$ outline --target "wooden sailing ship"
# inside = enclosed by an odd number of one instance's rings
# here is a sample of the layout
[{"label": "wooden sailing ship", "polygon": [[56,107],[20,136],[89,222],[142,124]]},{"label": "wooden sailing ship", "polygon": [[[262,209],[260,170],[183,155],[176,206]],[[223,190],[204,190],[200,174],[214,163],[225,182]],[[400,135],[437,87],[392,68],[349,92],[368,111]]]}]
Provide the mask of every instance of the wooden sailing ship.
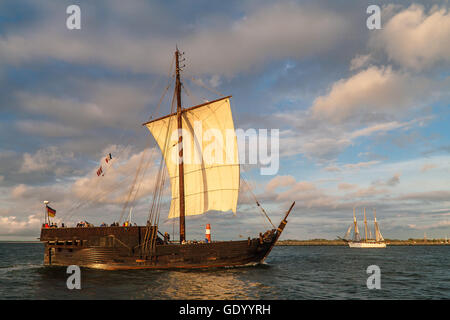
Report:
[{"label": "wooden sailing ship", "polygon": [[[376,210],[374,210],[374,230],[375,238],[373,238],[371,232],[368,228],[366,216],[366,211],[364,207],[364,238],[361,238],[356,217],[354,207],[353,212],[353,224],[349,226],[346,234],[342,240],[348,243],[349,247],[354,248],[386,248],[386,243],[380,231],[378,223],[376,219]],[[352,239],[349,238],[352,228],[354,230]]]},{"label": "wooden sailing ship", "polygon": [[[261,263],[268,255],[283,231],[295,202],[291,206],[278,226],[260,233],[256,237],[245,240],[231,241],[197,242],[186,241],[186,216],[203,214],[209,211],[236,211],[240,181],[240,171],[237,150],[237,140],[235,134],[229,96],[188,108],[182,108],[181,100],[180,59],[181,54],[177,48],[175,55],[175,85],[176,109],[166,116],[143,123],[152,134],[161,150],[163,159],[170,179],[172,196],[168,218],[179,219],[179,242],[169,241],[166,234],[162,234],[159,229],[160,203],[165,171],[162,164],[156,180],[157,182],[147,225],[143,226],[78,227],[52,228],[42,226],[40,240],[45,243],[44,264],[61,266],[74,265],[111,270],[122,269],[167,268],[199,268],[241,266]],[[201,121],[203,128],[213,129],[229,136],[229,131],[233,132],[230,146],[223,150],[223,155],[228,161],[204,161],[202,151],[204,146],[196,133],[194,121]],[[200,161],[187,161],[183,150],[196,150],[194,156],[200,157]],[[178,133],[174,142],[170,134],[176,128]],[[189,133],[192,139],[186,139],[185,132]]]}]

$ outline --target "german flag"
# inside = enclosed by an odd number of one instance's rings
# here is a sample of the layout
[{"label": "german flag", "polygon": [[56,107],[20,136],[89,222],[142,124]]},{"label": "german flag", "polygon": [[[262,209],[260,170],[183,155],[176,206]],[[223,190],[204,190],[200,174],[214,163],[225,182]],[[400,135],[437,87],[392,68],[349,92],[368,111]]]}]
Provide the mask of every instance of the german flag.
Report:
[{"label": "german flag", "polygon": [[47,212],[48,216],[53,217],[55,217],[56,213],[56,210],[55,210],[47,205],[46,208],[47,208]]}]

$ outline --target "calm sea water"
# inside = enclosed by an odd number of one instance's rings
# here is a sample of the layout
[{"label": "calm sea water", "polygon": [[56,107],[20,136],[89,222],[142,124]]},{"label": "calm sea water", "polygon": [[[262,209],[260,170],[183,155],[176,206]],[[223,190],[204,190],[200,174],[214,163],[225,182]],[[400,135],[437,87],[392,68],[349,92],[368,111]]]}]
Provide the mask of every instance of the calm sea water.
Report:
[{"label": "calm sea water", "polygon": [[[309,247],[303,246],[275,247],[264,265],[249,267],[190,271],[151,271],[147,270],[129,271],[109,271],[81,269],[81,290],[69,290],[66,286],[66,267],[43,267],[43,244],[18,244],[0,243],[0,299],[294,299],[450,299],[450,246],[389,247],[385,249],[351,249],[347,247]],[[365,269],[370,265],[378,265],[381,270],[381,290],[369,290],[366,285],[368,275]]]}]

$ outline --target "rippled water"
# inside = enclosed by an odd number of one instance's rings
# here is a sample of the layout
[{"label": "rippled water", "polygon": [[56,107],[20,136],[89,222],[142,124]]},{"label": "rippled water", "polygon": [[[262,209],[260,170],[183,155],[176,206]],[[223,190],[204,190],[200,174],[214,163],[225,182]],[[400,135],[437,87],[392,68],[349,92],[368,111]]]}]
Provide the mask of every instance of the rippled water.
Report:
[{"label": "rippled water", "polygon": [[[81,269],[81,290],[69,290],[66,286],[66,267],[43,267],[43,244],[18,244],[0,243],[0,299],[450,299],[450,246],[389,247],[385,249],[352,249],[347,247],[309,246],[275,247],[263,266],[207,270],[163,271],[146,270],[122,271],[109,271]],[[369,276],[366,272],[367,266],[376,264],[381,268],[381,290],[369,290],[366,285],[366,281]]]}]

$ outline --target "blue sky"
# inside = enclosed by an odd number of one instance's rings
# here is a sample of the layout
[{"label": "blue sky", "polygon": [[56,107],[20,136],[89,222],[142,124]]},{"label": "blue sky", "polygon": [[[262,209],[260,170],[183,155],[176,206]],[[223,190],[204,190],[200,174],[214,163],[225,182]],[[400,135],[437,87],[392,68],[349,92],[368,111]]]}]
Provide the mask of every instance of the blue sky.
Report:
[{"label": "blue sky", "polygon": [[[335,238],[343,235],[351,222],[353,206],[360,215],[365,206],[370,214],[375,207],[383,235],[387,238],[450,237],[450,140],[449,119],[450,14],[447,1],[380,1],[382,30],[369,30],[366,26],[368,2],[330,1],[57,1],[7,1],[0,2],[0,240],[36,239],[43,217],[43,200],[51,200],[60,222],[73,223],[85,219],[96,224],[117,220],[141,158],[154,155],[132,207],[136,222],[144,223],[147,219],[159,156],[149,132],[141,124],[150,117],[167,113],[171,105],[166,96],[158,113],[155,108],[167,84],[169,68],[176,44],[185,52],[186,67],[182,75],[184,84],[192,94],[182,96],[184,107],[219,97],[200,86],[199,82],[225,95],[230,95],[236,128],[280,129],[280,167],[276,175],[262,176],[258,166],[245,166],[245,177],[253,187],[253,191],[273,220],[278,222],[293,200],[296,204],[283,239]],[[188,219],[188,238],[202,239],[205,223],[212,223],[213,236],[224,239],[254,236],[268,227],[248,193],[242,190],[237,214],[212,213]],[[81,30],[67,30],[66,25],[66,7],[75,3],[81,7]],[[116,160],[102,182],[95,173],[102,159],[110,151]],[[162,228],[171,231],[174,225],[162,214]]]}]

